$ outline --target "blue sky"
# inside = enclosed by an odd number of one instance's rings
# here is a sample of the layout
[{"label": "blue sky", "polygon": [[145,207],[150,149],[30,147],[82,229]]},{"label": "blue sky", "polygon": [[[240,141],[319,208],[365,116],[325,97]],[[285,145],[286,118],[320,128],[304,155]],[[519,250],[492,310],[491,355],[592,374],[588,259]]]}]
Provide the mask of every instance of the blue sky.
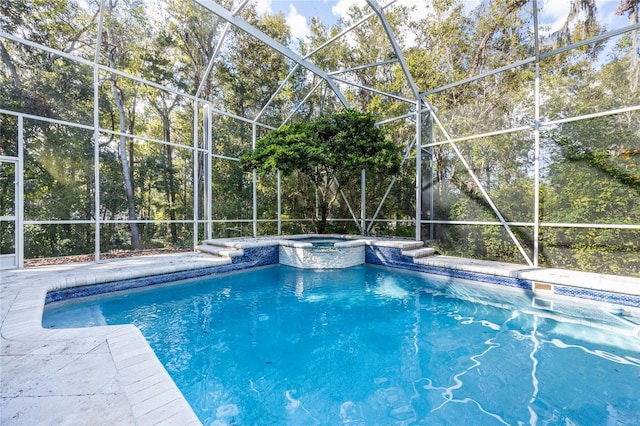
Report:
[{"label": "blue sky", "polygon": [[[285,16],[292,30],[292,34],[294,38],[305,38],[308,34],[308,28],[311,17],[316,16],[326,25],[334,24],[341,17],[346,17],[350,7],[355,4],[362,5],[366,5],[366,0],[255,0],[257,5],[258,12],[282,12]],[[394,4],[399,4],[412,5],[416,3],[421,3],[425,0],[399,0]],[[471,4],[477,4],[481,0],[467,0]],[[387,4],[388,0],[377,0],[381,4]]]},{"label": "blue sky", "polygon": [[348,4],[345,10],[345,3],[353,3],[352,0],[269,0],[256,0],[258,12],[266,11],[274,13],[281,12],[286,16],[293,33],[293,38],[304,38],[308,33],[308,28],[311,17],[316,16],[325,24],[330,25],[336,22],[340,15],[342,7],[344,13],[348,8]]},{"label": "blue sky", "polygon": [[[356,4],[362,5],[366,4],[366,0],[254,0],[257,5],[257,9],[259,13],[267,11],[271,13],[283,12],[292,31],[293,38],[306,38],[311,17],[316,16],[324,23],[328,25],[334,24],[339,17],[345,17],[351,5]],[[538,3],[542,8],[540,15],[540,21],[543,25],[547,25],[552,32],[558,30],[562,25],[567,16],[570,6],[570,0],[539,0]],[[619,4],[619,0],[596,0],[598,10],[599,20],[605,23],[609,29],[621,27],[628,24],[627,16],[617,16],[612,13]],[[396,4],[410,5],[421,4],[429,4],[430,0],[398,0]],[[481,0],[465,0],[466,10],[471,10],[481,3]],[[427,8],[420,8],[416,12],[418,16]],[[377,0],[381,4],[386,4],[388,0]]]}]

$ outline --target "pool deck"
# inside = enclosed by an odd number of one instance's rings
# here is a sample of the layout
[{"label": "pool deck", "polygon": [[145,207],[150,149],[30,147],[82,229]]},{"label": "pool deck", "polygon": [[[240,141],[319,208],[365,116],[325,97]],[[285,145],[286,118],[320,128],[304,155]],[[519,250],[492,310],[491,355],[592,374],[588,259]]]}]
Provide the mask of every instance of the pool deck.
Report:
[{"label": "pool deck", "polygon": [[[42,328],[41,323],[46,292],[57,289],[228,264],[231,260],[198,253],[180,253],[79,264],[60,265],[0,272],[0,425],[85,425],[186,425],[201,424],[138,329],[132,325],[52,330]],[[606,289],[640,296],[640,279],[570,271],[536,268],[520,265],[455,258],[444,256],[432,256],[415,260],[420,264],[523,278],[533,281],[579,286],[592,289]]]},{"label": "pool deck", "polygon": [[184,254],[142,257],[96,263],[60,265],[2,272],[0,288],[0,393],[0,424],[5,425],[161,425],[195,425],[200,423],[190,407],[138,329],[132,325],[99,327],[83,329],[46,330],[41,327],[44,299],[48,291],[73,286],[215,266],[229,261],[202,254]]}]

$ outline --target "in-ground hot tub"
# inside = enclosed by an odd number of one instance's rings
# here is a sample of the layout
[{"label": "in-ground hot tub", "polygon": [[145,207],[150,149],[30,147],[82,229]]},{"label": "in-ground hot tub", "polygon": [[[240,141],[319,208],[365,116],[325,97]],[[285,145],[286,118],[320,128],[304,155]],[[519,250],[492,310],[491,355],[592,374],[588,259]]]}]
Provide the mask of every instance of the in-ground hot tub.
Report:
[{"label": "in-ground hot tub", "polygon": [[332,237],[325,238],[319,237],[309,237],[311,238],[287,239],[280,240],[279,249],[279,263],[299,268],[312,269],[342,269],[364,264],[365,262],[365,241],[356,239],[344,239]]}]

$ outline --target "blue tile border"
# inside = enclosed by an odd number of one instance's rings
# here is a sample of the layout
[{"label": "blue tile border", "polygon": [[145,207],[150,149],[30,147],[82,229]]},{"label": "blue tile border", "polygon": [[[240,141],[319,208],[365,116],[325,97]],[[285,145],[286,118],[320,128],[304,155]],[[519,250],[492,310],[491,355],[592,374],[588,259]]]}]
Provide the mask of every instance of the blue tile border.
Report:
[{"label": "blue tile border", "polygon": [[48,293],[45,300],[45,304],[53,303],[64,300],[68,300],[118,291],[134,289],[159,284],[213,274],[220,273],[219,269],[224,266],[219,267],[214,267],[190,270],[178,272],[156,275],[151,275],[138,278],[87,285],[52,291]]},{"label": "blue tile border", "polygon": [[135,289],[153,285],[205,276],[237,271],[249,268],[278,264],[278,246],[250,248],[244,250],[244,255],[232,259],[232,263],[223,265],[156,275],[151,275],[138,278],[81,286],[58,290],[47,293],[45,305],[51,303],[119,291]]},{"label": "blue tile border", "polygon": [[[268,246],[245,248],[242,256],[232,258],[231,264],[157,275],[152,275],[128,280],[116,281],[70,288],[49,292],[46,297],[45,304],[118,291],[140,288],[152,285],[236,271],[251,268],[279,264],[279,244]],[[413,262],[413,258],[402,254],[401,249],[392,247],[365,245],[365,263],[376,265],[475,281],[532,291],[533,286],[531,281],[519,278],[500,276],[440,267],[417,264]],[[629,295],[554,284],[554,294],[626,306],[640,307],[640,296]]]},{"label": "blue tile border", "polygon": [[[478,273],[446,268],[415,264],[412,258],[402,255],[400,249],[384,247],[368,246],[365,255],[366,263],[409,270],[470,280],[533,291],[533,286],[531,281],[523,279]],[[553,284],[553,295],[567,296],[579,299],[584,299],[613,304],[634,307],[640,307],[640,296],[636,296],[590,289]]]},{"label": "blue tile border", "polygon": [[250,248],[243,248],[244,255],[232,258],[232,265],[238,265],[238,269],[241,269],[253,267],[270,265],[279,263],[279,245],[275,245],[271,246],[267,246]]},{"label": "blue tile border", "polygon": [[620,305],[640,307],[640,296],[636,296],[588,289],[558,285],[554,285],[554,294],[603,302]]},{"label": "blue tile border", "polygon": [[396,248],[372,246],[367,246],[365,252],[365,263],[414,271],[463,279],[471,280],[527,290],[532,290],[532,283],[528,280],[510,277],[498,276],[440,267],[415,264],[412,257],[402,255],[401,250]]}]

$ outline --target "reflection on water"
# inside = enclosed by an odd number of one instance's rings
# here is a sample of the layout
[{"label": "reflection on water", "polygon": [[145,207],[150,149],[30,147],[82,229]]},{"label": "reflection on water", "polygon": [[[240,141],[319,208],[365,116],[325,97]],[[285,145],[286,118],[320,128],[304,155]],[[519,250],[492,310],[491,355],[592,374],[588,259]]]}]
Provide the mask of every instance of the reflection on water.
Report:
[{"label": "reflection on water", "polygon": [[69,318],[75,327],[83,315],[90,324],[98,317],[110,324],[134,322],[142,331],[204,424],[355,424],[633,424],[640,416],[640,339],[630,335],[634,325],[604,311],[554,302],[553,310],[536,307],[528,293],[512,290],[498,296],[492,289],[458,280],[367,266],[338,271],[302,270],[280,266],[254,270],[143,292],[51,309],[45,314],[44,326],[62,327]]}]

